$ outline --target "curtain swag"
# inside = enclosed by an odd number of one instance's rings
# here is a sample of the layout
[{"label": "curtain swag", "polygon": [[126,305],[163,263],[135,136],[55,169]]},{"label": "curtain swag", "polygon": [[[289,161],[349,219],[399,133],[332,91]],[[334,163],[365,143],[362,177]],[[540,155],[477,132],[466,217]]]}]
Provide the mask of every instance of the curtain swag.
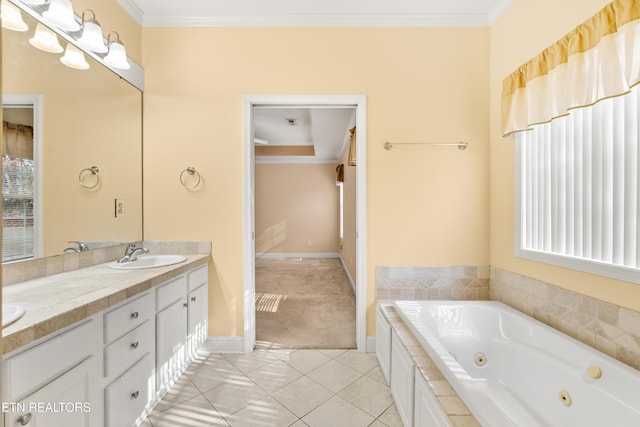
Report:
[{"label": "curtain swag", "polygon": [[568,114],[570,109],[591,105],[603,99],[624,94],[640,81],[640,0],[615,0],[540,54],[520,67],[503,81],[502,102],[502,131],[505,136],[513,132],[529,129],[531,125],[548,122],[555,118]]},{"label": "curtain swag", "polygon": [[336,166],[336,182],[339,183],[343,183],[344,181],[344,164],[338,164],[340,165]]},{"label": "curtain swag", "polygon": [[351,133],[349,146],[348,165],[351,166],[356,166],[356,127],[354,127],[348,131]]}]

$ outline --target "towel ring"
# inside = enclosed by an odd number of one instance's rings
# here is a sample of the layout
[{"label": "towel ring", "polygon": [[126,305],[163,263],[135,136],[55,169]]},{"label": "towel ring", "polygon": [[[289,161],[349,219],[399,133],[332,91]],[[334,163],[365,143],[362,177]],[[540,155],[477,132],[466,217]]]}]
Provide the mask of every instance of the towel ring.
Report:
[{"label": "towel ring", "polygon": [[[180,177],[180,181],[183,186],[187,189],[192,190],[190,189],[195,189],[201,182],[201,176],[199,172],[195,169],[195,167],[190,166],[181,172]],[[196,176],[197,178],[197,182],[193,185],[189,186],[185,181],[185,179],[187,175],[192,176]]]},{"label": "towel ring", "polygon": [[[93,189],[97,187],[100,182],[100,178],[99,169],[97,166],[91,166],[93,167],[82,169],[80,172],[78,178],[81,186],[87,189]],[[85,183],[85,179],[88,175],[88,173],[95,177],[95,183],[92,185],[88,185]]]}]

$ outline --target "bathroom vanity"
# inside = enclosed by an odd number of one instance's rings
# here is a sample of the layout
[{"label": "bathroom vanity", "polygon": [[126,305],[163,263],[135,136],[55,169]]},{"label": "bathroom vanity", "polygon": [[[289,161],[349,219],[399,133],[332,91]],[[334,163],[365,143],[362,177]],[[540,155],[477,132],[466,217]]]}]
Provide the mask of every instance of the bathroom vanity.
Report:
[{"label": "bathroom vanity", "polygon": [[5,427],[32,425],[57,426],[97,426],[122,427],[138,424],[186,368],[207,336],[208,308],[208,254],[187,255],[184,263],[158,268],[126,271],[110,269],[104,264],[12,285],[4,298],[17,303],[25,300],[40,301],[40,309],[35,305],[27,305],[23,318],[3,330],[4,357],[2,363],[2,401],[9,405],[3,413]]}]

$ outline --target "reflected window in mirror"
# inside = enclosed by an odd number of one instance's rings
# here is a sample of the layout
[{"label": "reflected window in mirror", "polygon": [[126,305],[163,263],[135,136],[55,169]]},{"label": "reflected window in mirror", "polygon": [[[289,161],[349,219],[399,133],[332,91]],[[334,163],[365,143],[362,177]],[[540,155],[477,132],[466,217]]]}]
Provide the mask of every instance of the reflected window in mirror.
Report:
[{"label": "reflected window in mirror", "polygon": [[2,166],[2,234],[3,262],[29,259],[39,256],[41,250],[40,219],[38,214],[40,201],[38,197],[39,192],[38,183],[39,167],[37,163],[39,147],[37,131],[35,125],[33,102],[28,95],[21,98],[14,96],[17,105],[8,105],[3,99]]}]

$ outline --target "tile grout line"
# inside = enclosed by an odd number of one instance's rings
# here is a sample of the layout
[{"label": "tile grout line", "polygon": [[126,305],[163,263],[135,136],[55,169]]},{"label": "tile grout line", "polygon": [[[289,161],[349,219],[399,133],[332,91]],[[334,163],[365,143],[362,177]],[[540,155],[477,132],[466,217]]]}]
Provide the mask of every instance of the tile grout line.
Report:
[{"label": "tile grout line", "polygon": [[[338,359],[349,353],[349,349],[334,356],[325,353],[320,350],[311,349],[327,357],[325,361],[304,372],[289,363],[291,356],[301,350],[295,350],[281,358],[269,350],[264,350],[256,356],[256,353],[251,353],[248,357],[259,366],[250,369],[238,362],[245,355],[221,355],[223,360],[231,364],[239,373],[242,377],[246,379],[262,393],[262,397],[248,401],[240,408],[235,410],[227,415],[223,415],[216,406],[205,394],[213,390],[231,383],[226,382],[210,389],[203,390],[195,384],[189,374],[184,373],[188,382],[197,390],[198,394],[186,399],[179,399],[172,403],[166,408],[159,412],[149,416],[147,420],[148,425],[153,426],[153,418],[172,408],[199,397],[203,398],[216,412],[225,423],[230,424],[229,420],[235,414],[268,397],[272,399],[296,419],[289,425],[299,422],[305,423],[304,418],[331,400],[337,397],[355,408],[363,414],[372,419],[372,423],[378,422],[387,425],[379,419],[393,406],[393,402],[387,406],[375,417],[364,409],[340,395],[348,388],[365,377],[374,382],[388,388],[388,385],[369,375],[378,367],[377,361],[370,367],[357,369]],[[283,389],[302,378],[312,382],[330,393],[328,397],[317,403],[300,416],[295,413],[284,403],[274,396]],[[280,362],[299,375],[294,379],[271,391],[266,391],[248,375],[275,363]],[[328,388],[314,379],[309,374],[335,360],[341,365],[353,371],[357,376],[336,391]],[[205,357],[205,361],[211,356],[219,355],[210,355]],[[239,365],[247,371],[240,369]],[[266,361],[260,359],[271,359]]]}]

